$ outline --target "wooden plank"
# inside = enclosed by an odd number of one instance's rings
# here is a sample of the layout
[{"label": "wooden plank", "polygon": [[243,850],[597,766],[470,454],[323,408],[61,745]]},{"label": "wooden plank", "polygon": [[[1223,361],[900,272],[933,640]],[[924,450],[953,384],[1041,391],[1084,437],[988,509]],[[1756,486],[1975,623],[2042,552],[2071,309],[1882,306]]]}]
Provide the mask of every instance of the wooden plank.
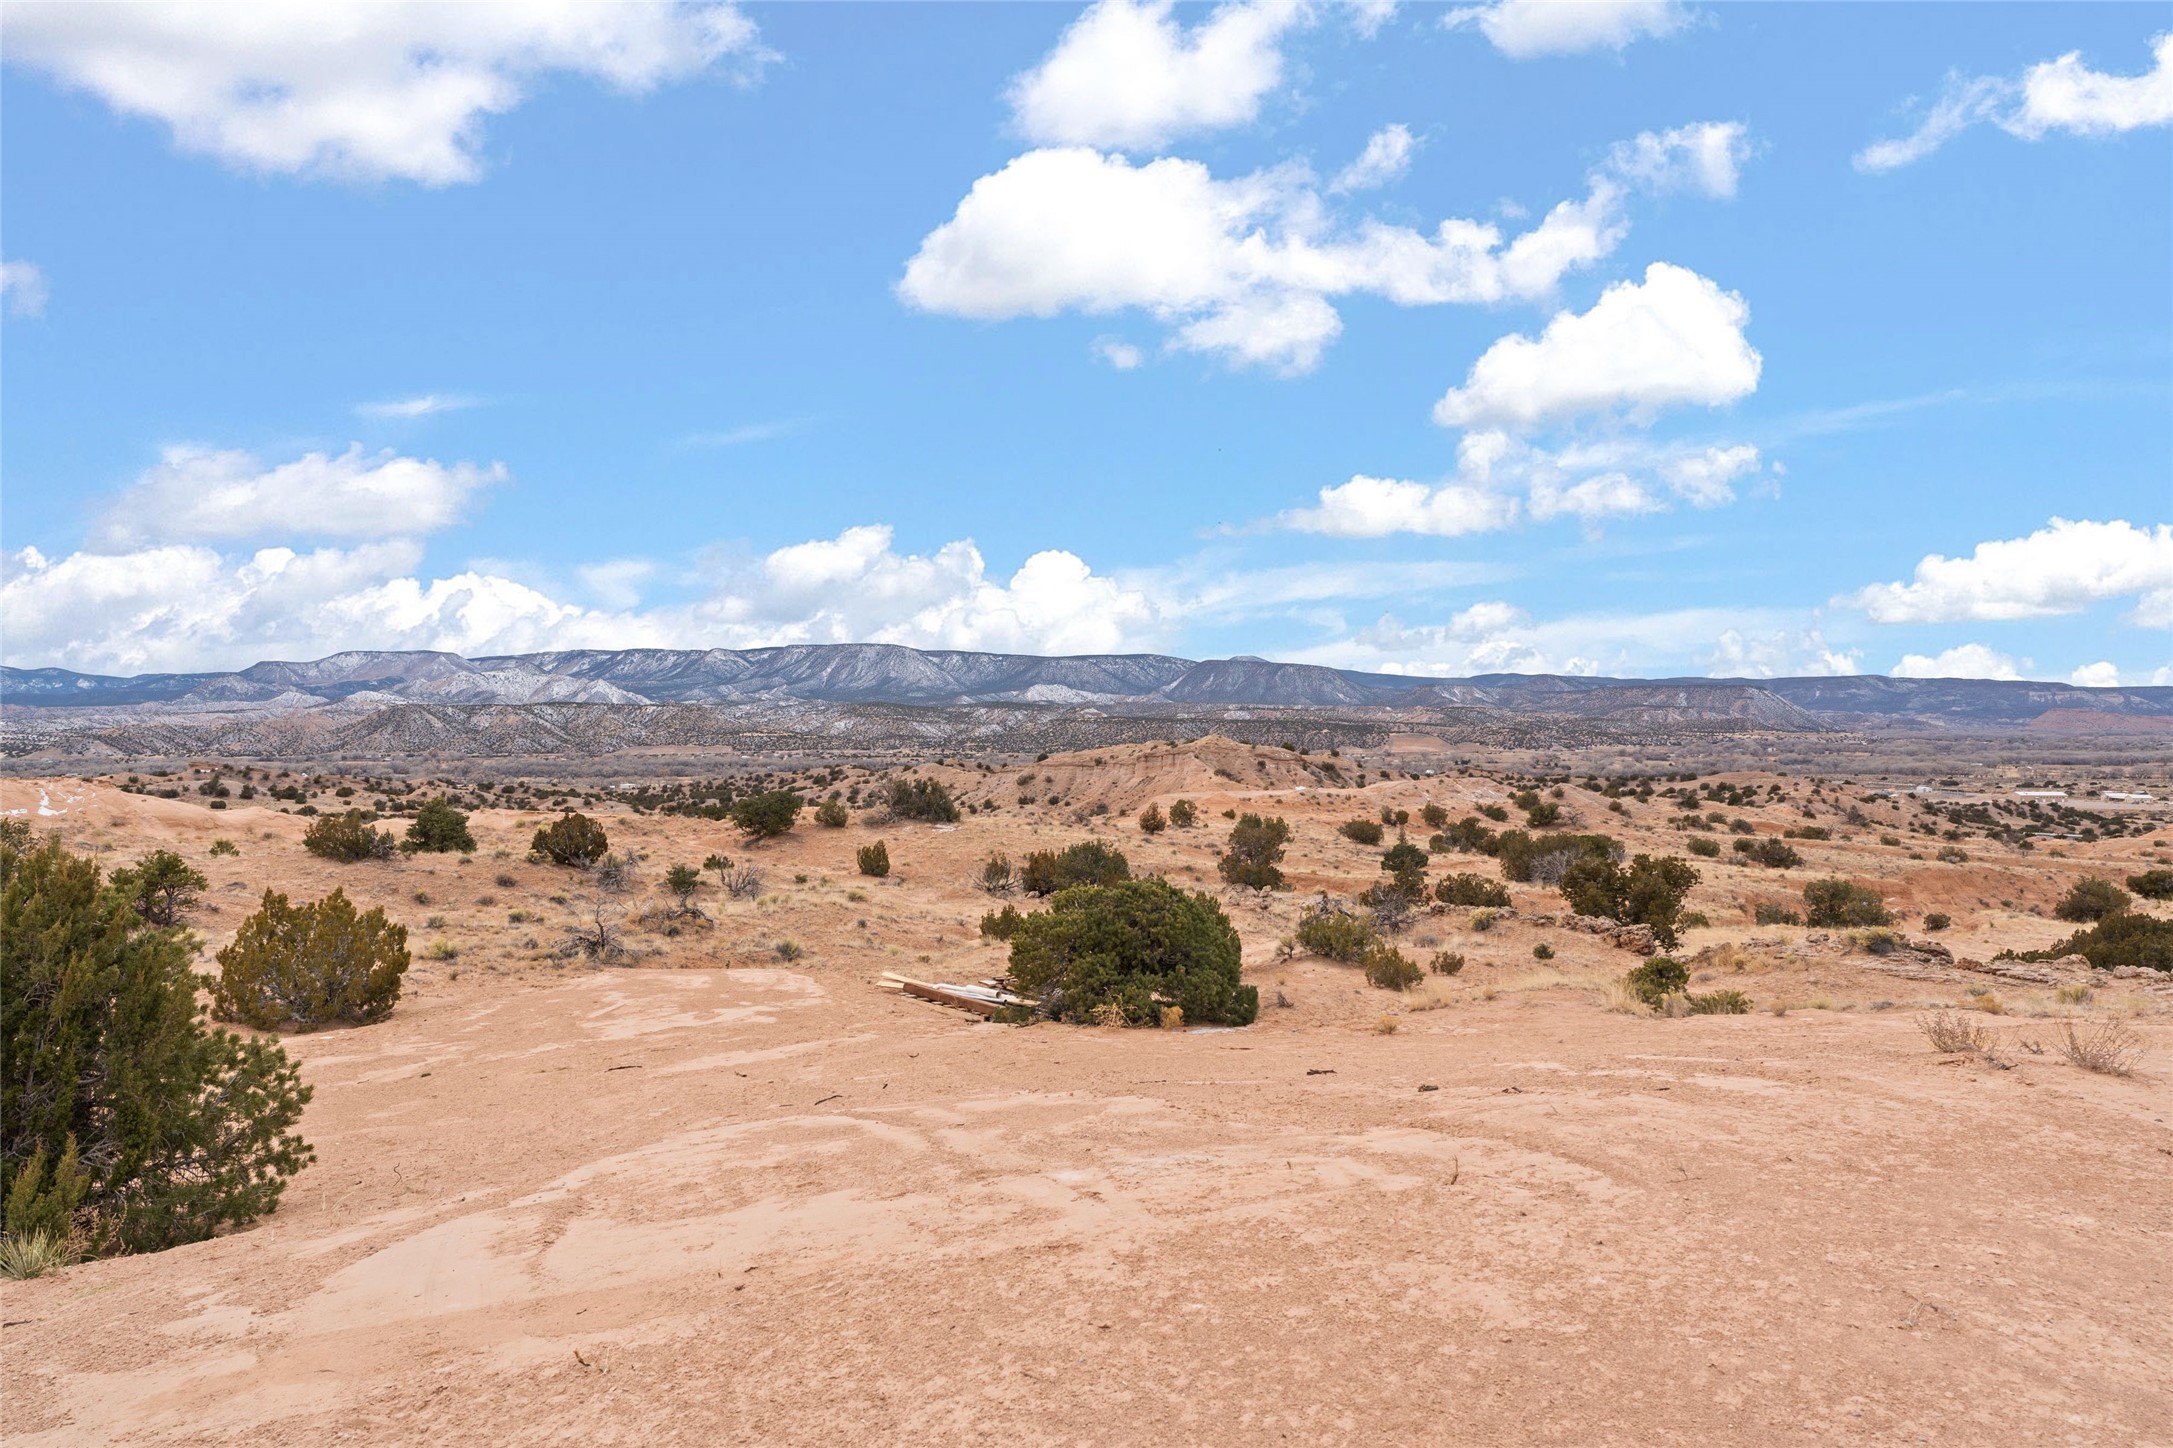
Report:
[{"label": "wooden plank", "polygon": [[906,981],[901,984],[906,993],[929,1001],[970,1011],[984,1017],[993,1017],[1002,1007],[996,1002],[983,1000],[945,990],[938,986],[918,981]]}]

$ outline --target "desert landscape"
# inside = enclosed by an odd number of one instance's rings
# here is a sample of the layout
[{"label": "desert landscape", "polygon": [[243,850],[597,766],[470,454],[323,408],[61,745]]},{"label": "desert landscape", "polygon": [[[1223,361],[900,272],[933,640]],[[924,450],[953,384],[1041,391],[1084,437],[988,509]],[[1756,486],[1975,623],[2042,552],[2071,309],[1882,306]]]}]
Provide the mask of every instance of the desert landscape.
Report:
[{"label": "desert landscape", "polygon": [[2173,25],[2167,3],[1752,4],[1675,0],[1110,0],[972,5],[660,0],[0,0],[0,1448],[2173,1448]]},{"label": "desert landscape", "polygon": [[[407,927],[412,963],[388,1018],[279,1037],[313,1093],[298,1127],[315,1153],[270,1214],[205,1242],[75,1264],[4,1285],[7,1431],[20,1444],[719,1442],[2166,1443],[2173,1410],[2168,1264],[2173,974],[1994,957],[2047,948],[2078,929],[2055,912],[2076,881],[2162,869],[2173,855],[2164,766],[2068,788],[2024,845],[1998,837],[2020,783],[1950,757],[1946,782],[1749,771],[1614,778],[1458,765],[1440,742],[1411,735],[1332,755],[1210,737],[999,761],[719,766],[719,781],[578,782],[513,767],[438,780],[265,761],[8,779],[0,808],[110,869],[170,849],[206,879],[187,921],[206,972],[267,888],[312,901],[337,888]],[[1251,1025],[1003,1023],[895,987],[1005,980],[1008,954],[981,917],[1048,903],[990,881],[986,863],[1090,841],[1221,906],[1261,1003]],[[1421,903],[1384,938],[1429,971],[1401,990],[1299,944],[1303,916],[1386,879],[1366,822],[1476,821],[1552,803],[1554,824],[1695,865],[1678,947],[1689,984],[1654,1009],[1622,984],[1654,947],[1538,882],[1505,882],[1507,908]],[[363,806],[392,825],[430,797],[463,806],[476,849],[338,864],[302,847],[313,818]],[[698,811],[735,782],[853,804],[764,841]],[[1870,933],[1773,922],[1819,878],[1859,881],[1885,899],[1895,927]],[[1227,885],[1217,863],[1238,815],[1286,820],[1283,890]],[[623,880],[530,859],[535,831],[576,806],[605,829]],[[884,801],[907,779],[941,785],[956,823],[899,819]],[[1428,850],[1429,879],[1501,873],[1482,851]],[[1791,866],[1687,842],[1787,841]],[[1687,1013],[1705,992],[1741,991],[1740,1014]],[[665,877],[717,855],[683,903]],[[882,841],[889,874],[861,874],[861,848]],[[1184,799],[1195,823],[1146,832]]]}]

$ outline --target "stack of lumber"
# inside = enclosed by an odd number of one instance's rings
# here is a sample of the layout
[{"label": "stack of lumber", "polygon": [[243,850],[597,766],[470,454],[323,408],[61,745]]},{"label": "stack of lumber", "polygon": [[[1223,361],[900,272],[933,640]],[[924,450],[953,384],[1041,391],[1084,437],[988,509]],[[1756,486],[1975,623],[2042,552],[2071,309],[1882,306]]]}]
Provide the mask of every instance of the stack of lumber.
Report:
[{"label": "stack of lumber", "polygon": [[886,971],[881,978],[883,988],[954,1008],[966,1010],[984,1017],[992,1017],[1005,1007],[1032,1005],[1029,999],[1004,989],[1000,981],[992,979],[976,984],[919,981]]}]

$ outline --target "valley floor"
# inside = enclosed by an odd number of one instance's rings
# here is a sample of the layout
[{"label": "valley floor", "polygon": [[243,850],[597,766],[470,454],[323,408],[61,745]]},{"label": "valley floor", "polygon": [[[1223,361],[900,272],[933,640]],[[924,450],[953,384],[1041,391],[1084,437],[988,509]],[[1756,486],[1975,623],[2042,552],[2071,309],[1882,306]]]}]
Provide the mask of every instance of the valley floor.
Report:
[{"label": "valley floor", "polygon": [[[751,941],[783,928],[752,906],[630,968],[488,967],[471,943],[458,970],[419,958],[398,1011],[384,1024],[287,1038],[316,1094],[302,1125],[318,1154],[272,1217],[225,1238],[0,1285],[10,1444],[1057,1444],[2173,1444],[2172,1022],[2162,996],[2124,983],[2096,999],[2151,1047],[2135,1076],[2095,1076],[2023,1044],[2050,1039],[2054,1014],[1994,1016],[2007,1068],[1929,1050],[1915,1015],[1960,990],[1878,975],[1865,960],[1775,956],[1743,979],[1772,1014],[1668,1019],[1608,1012],[1598,992],[1634,959],[1577,935],[1547,971],[1532,963],[1526,924],[1455,940],[1475,957],[1450,992],[1399,998],[1326,961],[1274,959],[1279,923],[1234,906],[1267,1007],[1250,1029],[1170,1031],[998,1026],[880,990],[880,968],[964,980],[1001,967],[972,933],[965,864],[1000,827],[971,821],[953,834],[891,831],[893,854],[947,862],[855,902],[825,876],[798,932],[810,953],[792,966],[750,963]],[[324,867],[287,847],[299,823],[266,811],[206,812],[70,784],[85,832],[198,848],[214,826],[247,843],[206,934],[231,930],[265,879],[316,894]],[[469,911],[498,841],[506,820],[469,866],[385,865],[376,898],[402,901],[419,885]],[[807,830],[774,848],[779,876],[841,850]]]}]

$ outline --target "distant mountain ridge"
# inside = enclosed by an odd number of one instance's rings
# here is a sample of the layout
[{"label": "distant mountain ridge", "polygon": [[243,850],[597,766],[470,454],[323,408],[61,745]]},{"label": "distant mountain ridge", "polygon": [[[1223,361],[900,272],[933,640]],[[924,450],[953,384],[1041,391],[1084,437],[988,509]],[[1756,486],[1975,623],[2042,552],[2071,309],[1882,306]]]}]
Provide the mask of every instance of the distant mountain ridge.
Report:
[{"label": "distant mountain ridge", "polygon": [[1751,729],[1819,730],[1907,720],[1934,726],[2020,728],[2050,711],[2173,719],[2173,687],[2095,689],[2048,682],[1850,676],[1768,679],[1637,679],[1507,674],[1438,678],[1370,673],[1244,657],[1202,661],[1152,654],[1044,656],[919,649],[887,644],[840,644],[733,650],[581,650],[474,658],[426,651],[352,651],[306,662],[266,661],[238,671],[104,676],[59,669],[0,666],[0,705],[48,709],[194,713],[240,710],[291,711],[342,705],[611,705],[873,704],[930,707],[1017,704],[1116,709],[1171,707],[1412,710],[1479,709],[1655,724],[1706,721]]}]

